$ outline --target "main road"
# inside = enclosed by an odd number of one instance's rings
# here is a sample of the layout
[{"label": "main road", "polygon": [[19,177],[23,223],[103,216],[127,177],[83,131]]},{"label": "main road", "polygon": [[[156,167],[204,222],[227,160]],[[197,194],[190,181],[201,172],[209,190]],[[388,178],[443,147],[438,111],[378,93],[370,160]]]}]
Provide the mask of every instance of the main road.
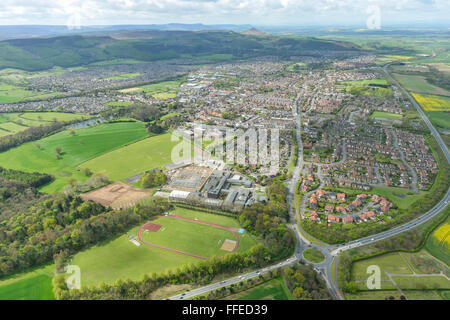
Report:
[{"label": "main road", "polygon": [[[430,210],[416,219],[392,229],[370,236],[338,245],[316,245],[310,242],[299,230],[298,218],[295,200],[295,189],[300,177],[301,170],[303,166],[303,155],[301,135],[301,112],[299,102],[303,93],[301,89],[293,104],[292,109],[293,114],[296,121],[296,131],[298,147],[298,160],[288,185],[288,193],[287,198],[289,205],[290,220],[289,228],[293,230],[297,238],[297,242],[295,253],[291,257],[286,260],[264,268],[218,282],[180,294],[174,296],[168,299],[177,300],[190,298],[249,279],[257,277],[272,270],[296,264],[300,260],[313,265],[316,271],[323,276],[332,295],[336,299],[342,299],[336,285],[332,280],[331,273],[336,271],[331,269],[332,264],[339,254],[346,250],[362,246],[386,239],[416,227],[428,221],[434,217],[446,207],[450,200],[450,188],[447,192],[443,199]],[[399,87],[402,92],[410,101],[419,113],[443,152],[446,158],[448,163],[450,163],[450,154],[438,131],[434,127],[421,108],[414,99],[389,73],[388,68],[390,64],[386,64],[383,68],[386,75],[391,81]],[[320,251],[324,254],[325,258],[323,262],[316,264],[311,263],[303,258],[303,251],[308,248],[314,248]]]}]

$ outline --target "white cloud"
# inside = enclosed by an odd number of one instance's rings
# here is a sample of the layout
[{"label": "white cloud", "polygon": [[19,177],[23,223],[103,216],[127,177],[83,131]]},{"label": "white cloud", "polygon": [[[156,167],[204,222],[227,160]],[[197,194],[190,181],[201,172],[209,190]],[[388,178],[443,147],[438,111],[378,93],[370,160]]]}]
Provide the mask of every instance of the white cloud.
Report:
[{"label": "white cloud", "polygon": [[384,20],[402,19],[413,22],[417,19],[433,16],[444,19],[450,15],[450,4],[448,0],[298,0],[57,0],[0,0],[0,24],[15,24],[19,23],[40,24],[65,24],[67,18],[75,12],[79,13],[83,24],[119,24],[124,23],[137,24],[179,22],[189,23],[200,22],[208,24],[231,23],[272,24],[286,24],[314,22],[325,24],[332,24],[336,22],[360,22],[365,21],[365,13],[368,5],[376,5],[380,7]]}]

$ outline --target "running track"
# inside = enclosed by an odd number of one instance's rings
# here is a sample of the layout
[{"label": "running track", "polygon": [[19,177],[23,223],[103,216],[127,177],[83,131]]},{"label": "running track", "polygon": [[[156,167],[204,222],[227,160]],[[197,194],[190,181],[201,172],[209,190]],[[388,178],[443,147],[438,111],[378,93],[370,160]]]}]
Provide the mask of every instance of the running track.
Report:
[{"label": "running track", "polygon": [[[212,223],[206,221],[198,220],[193,219],[185,217],[170,214],[164,217],[176,218],[177,219],[184,220],[201,224],[215,227],[224,229],[230,231],[234,236],[236,240],[236,244],[232,252],[234,252],[238,249],[240,244],[240,240],[235,228],[230,227]],[[145,241],[142,237],[141,232],[144,225],[139,228],[138,233],[138,237],[141,242],[147,245],[165,250],[194,257],[200,259],[205,260],[209,260],[209,258],[183,251],[171,248],[158,245]]]}]

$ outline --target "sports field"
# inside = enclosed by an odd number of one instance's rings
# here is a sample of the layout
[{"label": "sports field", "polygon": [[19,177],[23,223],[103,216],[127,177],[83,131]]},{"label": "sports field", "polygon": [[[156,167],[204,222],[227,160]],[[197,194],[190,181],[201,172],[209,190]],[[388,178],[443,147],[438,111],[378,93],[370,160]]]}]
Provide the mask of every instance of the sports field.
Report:
[{"label": "sports field", "polygon": [[[50,184],[42,188],[42,192],[54,192],[61,191],[71,177],[80,180],[88,179],[76,167],[83,162],[96,157],[102,154],[146,137],[147,133],[144,124],[139,122],[127,122],[122,123],[101,124],[93,127],[81,129],[74,129],[75,135],[69,130],[64,131],[34,142],[30,142],[9,150],[0,154],[0,166],[11,169],[21,170],[27,172],[39,172],[48,173],[54,175],[56,180]],[[61,159],[56,159],[56,147],[61,148]]]},{"label": "sports field", "polygon": [[144,93],[148,96],[152,96],[156,99],[162,99],[162,100],[176,97],[176,94],[180,86],[180,81],[165,81],[157,83],[136,87],[124,89],[120,90],[120,92],[125,93]]},{"label": "sports field", "polygon": [[400,120],[402,117],[402,115],[393,113],[386,112],[374,111],[369,117],[370,119],[379,118],[391,120]]},{"label": "sports field", "polygon": [[[198,258],[158,248],[142,244],[138,246],[126,236],[131,235],[137,239],[139,227],[135,227],[123,235],[115,239],[98,245],[75,255],[72,263],[81,267],[82,286],[101,283],[113,283],[117,278],[139,280],[144,273],[162,272],[168,269],[173,269],[189,263],[197,263],[204,260]],[[161,232],[157,239],[158,243],[167,247],[174,246],[204,254],[213,255],[217,253],[223,254],[228,252],[217,250],[218,240],[235,239],[228,231],[224,232],[218,228],[201,226],[202,233],[195,233],[199,230],[199,225],[191,222],[187,223],[181,220],[171,220],[171,218],[161,218],[151,222],[157,224],[164,224],[165,230],[161,229],[149,237],[156,237],[157,233]],[[179,216],[188,217],[235,228],[239,227],[238,221],[234,218],[180,208],[170,212]],[[248,251],[259,240],[245,232],[239,235],[240,243],[238,252]]]}]

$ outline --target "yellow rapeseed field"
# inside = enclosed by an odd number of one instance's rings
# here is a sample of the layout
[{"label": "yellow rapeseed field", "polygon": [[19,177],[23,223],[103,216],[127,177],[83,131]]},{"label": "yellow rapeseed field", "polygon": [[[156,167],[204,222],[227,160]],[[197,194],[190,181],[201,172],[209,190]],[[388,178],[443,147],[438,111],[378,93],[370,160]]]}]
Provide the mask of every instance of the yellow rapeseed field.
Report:
[{"label": "yellow rapeseed field", "polygon": [[440,244],[442,241],[442,246],[450,248],[450,224],[448,223],[446,223],[438,228],[433,234],[433,238],[435,238]]},{"label": "yellow rapeseed field", "polygon": [[422,94],[412,93],[412,94],[415,99],[422,107],[425,111],[450,111],[450,98],[449,98],[433,95]]}]

